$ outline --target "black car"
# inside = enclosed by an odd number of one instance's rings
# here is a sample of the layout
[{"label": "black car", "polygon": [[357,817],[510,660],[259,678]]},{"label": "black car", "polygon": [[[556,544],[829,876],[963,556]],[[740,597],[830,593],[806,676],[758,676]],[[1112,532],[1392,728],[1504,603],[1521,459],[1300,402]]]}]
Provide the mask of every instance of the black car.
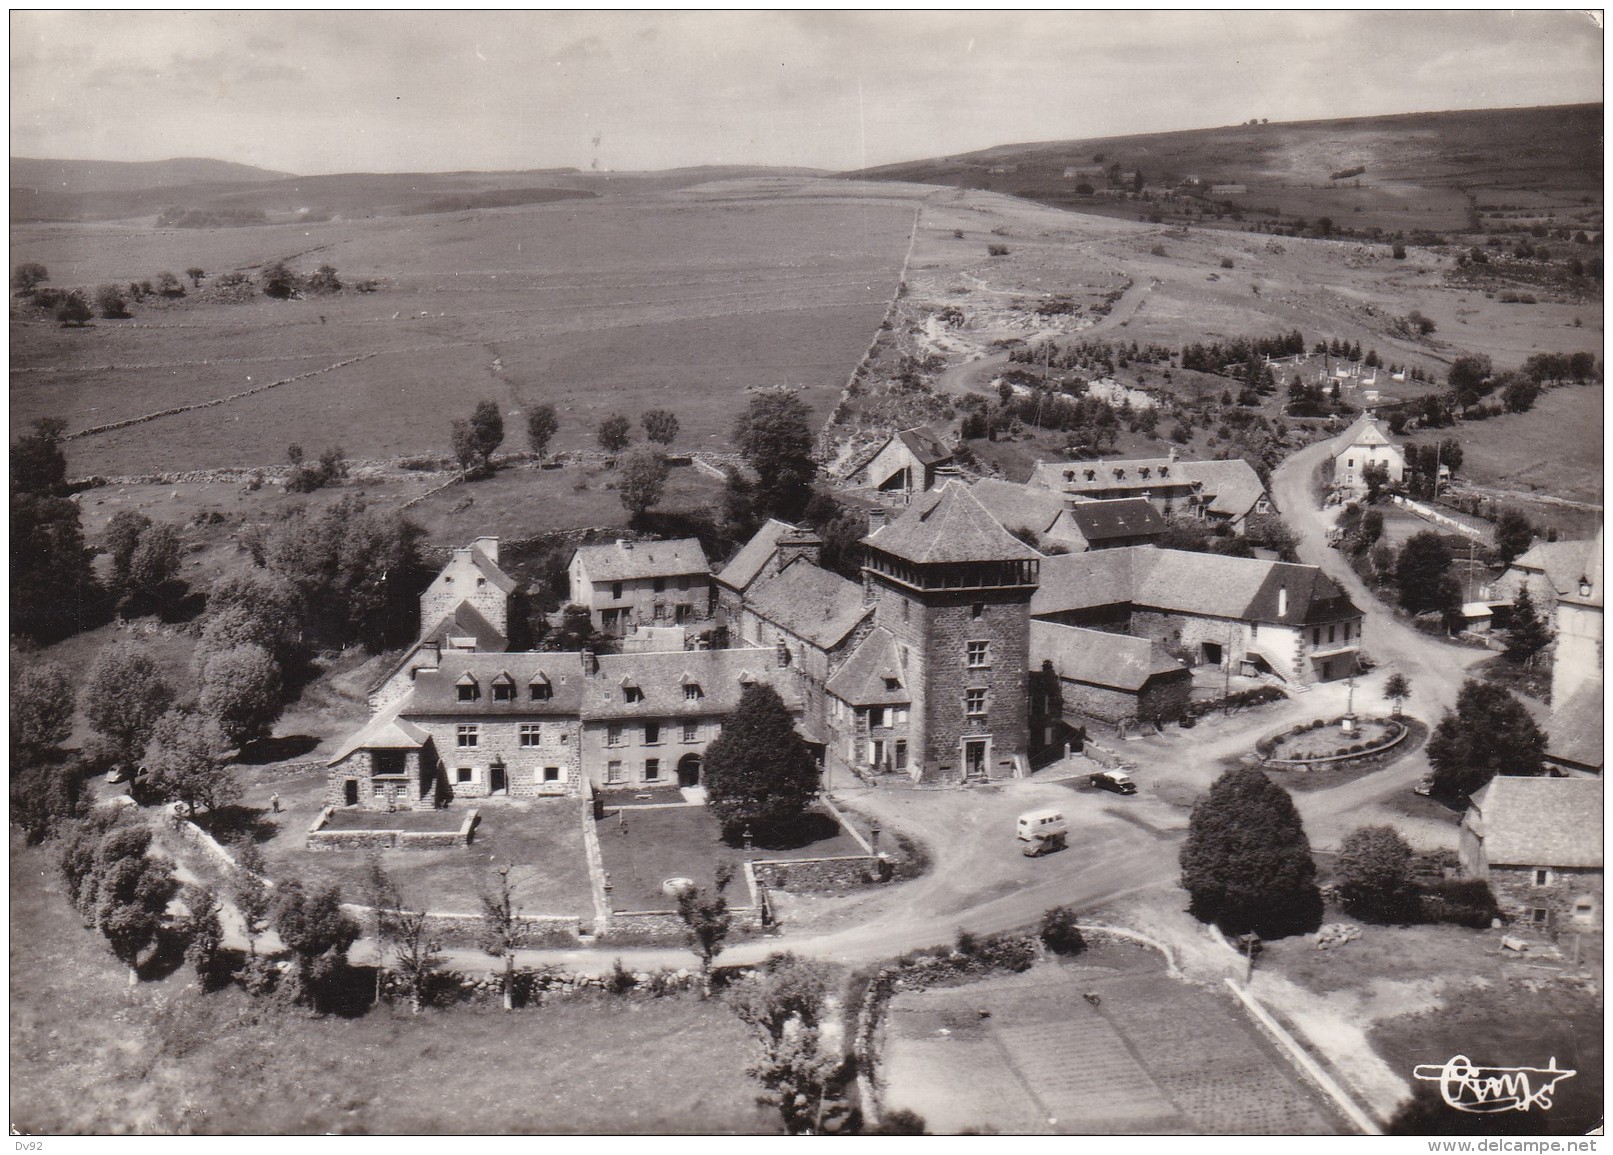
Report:
[{"label": "black car", "polygon": [[1124,795],[1134,795],[1137,790],[1136,784],[1125,771],[1106,771],[1089,775],[1089,783],[1095,787]]}]

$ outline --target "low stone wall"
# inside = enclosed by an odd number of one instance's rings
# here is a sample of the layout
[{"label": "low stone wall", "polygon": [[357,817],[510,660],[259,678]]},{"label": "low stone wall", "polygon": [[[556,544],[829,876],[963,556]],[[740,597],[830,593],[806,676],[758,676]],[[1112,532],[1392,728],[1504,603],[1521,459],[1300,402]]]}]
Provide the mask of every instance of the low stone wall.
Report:
[{"label": "low stone wall", "polygon": [[[687,927],[677,911],[639,911],[635,912],[611,912],[608,932],[599,937],[598,942],[607,946],[613,943],[643,941],[683,943],[687,934]],[[756,932],[765,928],[760,906],[730,908],[732,931]]]},{"label": "low stone wall", "polygon": [[476,808],[468,809],[457,831],[417,831],[401,829],[374,829],[336,830],[328,829],[328,823],[335,807],[325,807],[312,825],[305,838],[305,849],[312,851],[343,850],[387,850],[451,849],[470,845],[480,812]]},{"label": "low stone wall", "polygon": [[764,886],[798,893],[842,890],[888,880],[892,870],[891,862],[883,856],[860,855],[810,859],[786,860],[759,860],[751,863],[757,882]]},{"label": "low stone wall", "polygon": [[[513,973],[516,1001],[521,1004],[565,997],[610,995],[623,998],[646,997],[656,998],[681,994],[700,989],[699,973],[689,968],[623,972],[622,976],[520,968]],[[447,998],[475,1002],[500,1000],[502,996],[503,971],[490,967],[485,973],[442,969],[432,973],[433,984],[438,992],[450,992]],[[382,989],[394,999],[406,999],[408,995],[405,980],[389,972],[382,980]]]}]

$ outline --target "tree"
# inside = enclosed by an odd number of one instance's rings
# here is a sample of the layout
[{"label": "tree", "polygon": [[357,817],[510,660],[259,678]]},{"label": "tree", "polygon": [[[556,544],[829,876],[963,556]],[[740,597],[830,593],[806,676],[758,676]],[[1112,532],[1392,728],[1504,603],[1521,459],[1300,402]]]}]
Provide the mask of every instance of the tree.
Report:
[{"label": "tree", "polygon": [[1428,741],[1426,751],[1433,770],[1433,787],[1436,793],[1457,801],[1477,792],[1497,773],[1527,776],[1540,774],[1547,738],[1522,703],[1505,689],[1491,683],[1467,680],[1458,694],[1456,712],[1447,710]]},{"label": "tree", "polygon": [[311,293],[318,295],[328,295],[339,293],[343,287],[335,267],[327,263],[319,266],[314,274],[307,279],[307,290]]},{"label": "tree", "polygon": [[56,862],[70,903],[81,916],[85,927],[93,927],[97,896],[97,867],[99,851],[105,836],[122,822],[122,811],[116,808],[94,808],[69,824],[62,832]]},{"label": "tree", "polygon": [[1229,935],[1254,931],[1265,938],[1313,929],[1320,923],[1321,901],[1315,882],[1315,866],[1301,820],[1287,792],[1254,767],[1231,768],[1215,781],[1193,808],[1188,835],[1181,853],[1182,885],[1191,895],[1190,912],[1202,921],[1213,922]]},{"label": "tree", "polygon": [[68,292],[57,307],[55,313],[56,320],[64,327],[82,327],[95,316],[82,291],[75,289]]},{"label": "tree", "polygon": [[504,439],[503,420],[496,403],[490,400],[479,402],[468,420],[455,419],[452,424],[452,439],[454,452],[463,472],[469,475],[471,464],[478,462],[481,473],[492,473],[491,456]]},{"label": "tree", "polygon": [[25,295],[33,292],[38,285],[49,280],[48,270],[44,265],[37,262],[24,262],[17,265],[14,269],[11,280],[12,287]]},{"label": "tree", "polygon": [[104,319],[120,319],[128,317],[127,304],[124,292],[115,285],[105,284],[97,289],[95,295],[95,305]]},{"label": "tree", "polygon": [[185,269],[185,274],[191,279],[193,287],[200,287],[201,282],[205,275],[205,270],[199,267],[193,266]]},{"label": "tree", "polygon": [[633,521],[638,521],[648,509],[659,503],[663,495],[669,472],[667,465],[659,450],[644,446],[633,448],[621,461],[617,483],[618,496]]},{"label": "tree", "polygon": [[1509,412],[1522,413],[1530,410],[1540,395],[1541,389],[1539,385],[1520,376],[1512,380],[1503,387],[1501,393],[1502,402]]},{"label": "tree", "polygon": [[192,815],[199,806],[212,811],[233,803],[240,798],[240,784],[227,770],[226,750],[228,741],[214,720],[202,714],[176,709],[167,712],[156,721],[143,759],[149,774],[149,789],[162,801],[183,803]]},{"label": "tree", "polygon": [[66,496],[66,459],[62,446],[66,423],[59,418],[38,418],[12,443],[10,468],[12,493],[54,497]]},{"label": "tree", "polygon": [[185,295],[184,286],[176,275],[169,271],[164,271],[158,274],[155,283],[157,292],[161,295],[168,298],[177,298]]},{"label": "tree", "polygon": [[501,986],[504,1011],[509,1012],[514,1009],[514,974],[515,954],[521,943],[524,931],[519,909],[513,902],[513,889],[509,878],[514,865],[509,864],[495,871],[499,881],[495,890],[481,894],[483,911],[479,935],[479,947],[486,953],[503,961],[504,968]]},{"label": "tree", "polygon": [[110,556],[112,564],[112,587],[118,590],[127,590],[132,559],[144,533],[153,523],[150,518],[137,511],[121,510],[110,517],[103,539],[103,550]]},{"label": "tree", "polygon": [[1504,652],[1504,659],[1511,664],[1520,665],[1527,663],[1551,642],[1552,635],[1542,615],[1535,605],[1529,586],[1521,582],[1510,616],[1507,648]]},{"label": "tree", "polygon": [[276,299],[288,299],[299,294],[299,277],[289,269],[285,260],[272,263],[264,272],[262,278],[264,294]]},{"label": "tree", "polygon": [[532,407],[527,413],[527,432],[530,446],[534,454],[541,458],[545,455],[549,444],[559,427],[557,413],[554,404],[544,403]]},{"label": "tree", "polygon": [[1046,948],[1056,954],[1063,956],[1073,956],[1085,950],[1086,943],[1077,923],[1075,913],[1068,906],[1053,907],[1045,912],[1040,926],[1039,937]]},{"label": "tree", "polygon": [[237,849],[237,869],[231,880],[230,897],[241,918],[243,933],[247,940],[249,961],[257,959],[256,942],[269,928],[273,895],[266,882],[265,875],[266,868],[261,852],[255,842],[245,841]]},{"label": "tree", "polygon": [[262,646],[248,643],[211,655],[202,668],[199,707],[202,714],[216,723],[226,744],[238,747],[267,736],[281,711],[281,671],[272,654]]},{"label": "tree", "polygon": [[132,599],[148,601],[159,597],[163,588],[176,577],[180,566],[183,544],[178,528],[168,523],[156,522],[149,525],[141,532],[136,546],[129,559],[125,587],[127,596]]},{"label": "tree", "polygon": [[194,971],[204,990],[213,988],[220,980],[224,956],[222,923],[219,917],[223,908],[214,889],[202,884],[192,884],[184,887],[182,898],[188,913],[183,925],[186,940],[185,961]]},{"label": "tree", "polygon": [[146,651],[130,643],[116,643],[101,650],[90,667],[81,698],[81,706],[85,719],[100,737],[103,757],[112,762],[131,766],[141,757],[156,725],[172,700],[172,693],[160,677],[155,663]]},{"label": "tree", "polygon": [[1411,696],[1411,686],[1409,680],[1402,674],[1398,672],[1390,675],[1385,684],[1383,697],[1393,703],[1393,714],[1398,717],[1401,712],[1403,701]]},{"label": "tree", "polygon": [[598,443],[605,451],[614,453],[622,450],[629,444],[631,423],[625,416],[617,414],[608,416],[600,422],[596,434]]},{"label": "tree", "polygon": [[155,942],[169,902],[179,887],[163,864],[147,855],[152,833],[144,827],[122,826],[109,831],[96,854],[94,926],[105,936],[113,953],[128,969],[129,986],[138,983],[138,958]]},{"label": "tree", "polygon": [[1368,462],[1363,466],[1362,477],[1367,486],[1366,500],[1370,505],[1377,502],[1383,489],[1389,484],[1389,475],[1387,463],[1381,462]]},{"label": "tree", "polygon": [[316,889],[304,887],[300,880],[292,879],[280,883],[270,909],[272,925],[283,943],[296,955],[296,1000],[317,1009],[322,1005],[322,988],[345,968],[347,951],[360,934],[360,927],[342,910],[339,889],[334,885]]},{"label": "tree", "polygon": [[1457,404],[1465,409],[1474,405],[1494,387],[1490,382],[1493,372],[1493,367],[1489,356],[1481,354],[1466,354],[1455,359],[1448,372],[1447,381],[1454,392]]},{"label": "tree", "polygon": [[63,667],[51,662],[24,662],[13,652],[9,684],[10,740],[15,772],[28,763],[55,760],[71,732],[75,706],[72,682]]},{"label": "tree", "polygon": [[756,975],[733,989],[728,1002],[737,1015],[757,1033],[763,1056],[748,1071],[766,1090],[760,1101],[777,1107],[788,1134],[822,1133],[827,1123],[847,1113],[847,1105],[834,1094],[842,1062],[839,1055],[823,1046],[821,1031],[824,1011],[831,989],[832,973],[827,964],[785,953],[770,956]]},{"label": "tree", "polygon": [[193,659],[194,668],[199,678],[209,657],[241,645],[257,645],[268,651],[283,668],[298,652],[297,636],[303,611],[296,590],[282,578],[258,569],[219,578],[209,590],[207,601],[208,609]]},{"label": "tree", "polygon": [[1447,613],[1455,610],[1461,602],[1458,583],[1447,573],[1451,560],[1449,549],[1444,540],[1434,531],[1422,531],[1412,536],[1405,544],[1398,555],[1396,571],[1400,603],[1407,611],[1414,614],[1435,610]]},{"label": "tree", "polygon": [[27,845],[35,845],[57,834],[65,824],[83,817],[89,809],[82,792],[82,767],[76,763],[60,764],[40,763],[14,765],[11,777],[10,818],[23,832]]},{"label": "tree", "polygon": [[372,856],[369,863],[366,899],[375,912],[379,960],[377,980],[378,990],[390,956],[409,996],[412,1013],[419,1014],[429,999],[430,987],[437,963],[439,946],[428,936],[428,914],[424,909],[416,910],[407,909],[401,893],[383,867],[378,856]]},{"label": "tree", "polygon": [[817,471],[812,456],[814,441],[808,408],[795,393],[776,389],[757,393],[734,427],[734,441],[757,478],[756,501],[762,512],[788,520],[797,518],[811,496],[810,485]]},{"label": "tree", "polygon": [[732,875],[732,867],[725,861],[717,865],[714,888],[710,891],[698,886],[685,888],[677,895],[678,913],[685,925],[688,943],[700,959],[702,982],[702,997],[709,997],[711,965],[721,952],[731,927],[732,918],[724,894]]},{"label": "tree", "polygon": [[1526,517],[1512,509],[1505,509],[1496,520],[1494,530],[1496,555],[1504,564],[1509,565],[1532,545],[1536,530]]},{"label": "tree", "polygon": [[799,735],[776,689],[759,681],[745,687],[736,711],[724,721],[721,732],[707,749],[704,765],[708,805],[717,816],[729,841],[737,841],[746,826],[758,827],[757,833],[795,821],[819,792],[819,770],[804,739]]},{"label": "tree", "polygon": [[1343,840],[1335,869],[1340,894],[1347,910],[1356,915],[1388,921],[1404,920],[1414,914],[1416,897],[1412,871],[1412,848],[1392,826],[1380,825],[1357,829]]},{"label": "tree", "polygon": [[676,414],[672,410],[656,408],[645,411],[641,416],[640,422],[648,439],[664,446],[671,447],[677,436],[681,425]]},{"label": "tree", "polygon": [[59,639],[75,633],[98,614],[99,598],[81,528],[79,505],[63,498],[13,492],[10,503],[11,569],[11,628],[17,634],[42,641]]}]

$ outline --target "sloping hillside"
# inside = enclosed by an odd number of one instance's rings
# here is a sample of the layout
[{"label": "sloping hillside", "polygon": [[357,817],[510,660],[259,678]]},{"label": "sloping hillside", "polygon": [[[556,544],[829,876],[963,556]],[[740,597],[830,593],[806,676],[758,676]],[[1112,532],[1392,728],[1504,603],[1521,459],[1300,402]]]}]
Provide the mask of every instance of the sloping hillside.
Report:
[{"label": "sloping hillside", "polygon": [[13,157],[11,161],[10,187],[41,193],[74,194],[116,192],[195,185],[278,180],[292,174],[241,164],[206,158],[179,158],[147,162],[122,162],[45,159]]}]

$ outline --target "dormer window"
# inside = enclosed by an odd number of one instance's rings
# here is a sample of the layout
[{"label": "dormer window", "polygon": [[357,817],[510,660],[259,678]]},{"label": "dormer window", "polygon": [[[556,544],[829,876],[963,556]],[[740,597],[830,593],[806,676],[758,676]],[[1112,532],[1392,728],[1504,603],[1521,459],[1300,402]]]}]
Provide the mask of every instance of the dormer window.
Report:
[{"label": "dormer window", "polygon": [[1122,468],[1115,468],[1113,471],[1114,478],[1118,480],[1125,478],[1125,470]]},{"label": "dormer window", "polygon": [[533,701],[544,701],[552,699],[553,689],[545,674],[539,671],[529,683],[529,699]]},{"label": "dormer window", "polygon": [[1096,471],[1092,469],[1085,469],[1084,474],[1085,480],[1090,482],[1095,480],[1096,476]]},{"label": "dormer window", "polygon": [[479,684],[473,676],[467,672],[460,677],[456,683],[458,702],[473,702],[479,700],[480,694]]},{"label": "dormer window", "polygon": [[516,699],[514,679],[506,672],[501,672],[492,682],[494,701],[510,702]]},{"label": "dormer window", "polygon": [[1146,466],[1144,467],[1140,467],[1139,472],[1141,477],[1145,479],[1149,478],[1151,475],[1151,468]]},{"label": "dormer window", "polygon": [[890,691],[899,691],[902,687],[899,679],[895,677],[884,677],[885,690]]},{"label": "dormer window", "polygon": [[699,684],[694,682],[689,682],[684,685],[684,696],[686,701],[695,701],[703,698],[703,691]]},{"label": "dormer window", "polygon": [[622,680],[621,686],[625,702],[629,704],[643,703],[644,699],[644,691],[628,676]]},{"label": "dormer window", "polygon": [[1075,478],[1075,472],[1072,470],[1068,470],[1064,472],[1064,480],[1067,482],[1073,482]]}]

